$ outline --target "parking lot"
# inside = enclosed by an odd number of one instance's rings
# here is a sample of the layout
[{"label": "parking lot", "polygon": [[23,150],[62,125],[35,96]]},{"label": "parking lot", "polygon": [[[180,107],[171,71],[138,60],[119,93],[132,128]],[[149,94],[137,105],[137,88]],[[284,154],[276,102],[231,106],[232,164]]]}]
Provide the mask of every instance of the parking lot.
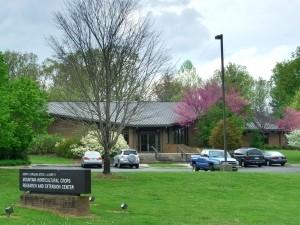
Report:
[{"label": "parking lot", "polygon": [[[284,166],[276,165],[268,166],[264,166],[260,167],[254,166],[240,167],[238,171],[239,172],[260,172],[281,173],[300,173],[300,165],[291,165],[287,164]],[[111,172],[194,172],[189,164],[180,164],[184,166],[185,167],[171,168],[161,168],[151,167],[146,164],[140,164],[140,168],[139,169],[133,168],[123,167],[125,168],[119,168],[111,167]],[[89,168],[93,171],[91,172],[98,172],[103,169]],[[198,171],[201,172],[206,172],[204,171]]]}]

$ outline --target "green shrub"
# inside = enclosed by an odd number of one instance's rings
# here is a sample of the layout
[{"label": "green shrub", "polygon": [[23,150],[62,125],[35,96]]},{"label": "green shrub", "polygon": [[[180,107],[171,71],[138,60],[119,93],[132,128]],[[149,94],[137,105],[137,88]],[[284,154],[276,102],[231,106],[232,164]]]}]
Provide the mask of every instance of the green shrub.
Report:
[{"label": "green shrub", "polygon": [[[226,122],[227,126],[226,127],[227,150],[233,150],[238,148],[242,146],[241,145],[242,134],[236,125],[231,119],[227,119]],[[223,149],[224,148],[223,129],[223,120],[220,120],[216,125],[211,134],[209,141],[213,148]]]},{"label": "green shrub", "polygon": [[29,154],[37,154],[41,155],[48,154],[55,154],[55,145],[61,141],[62,141],[62,137],[59,135],[51,135],[47,134],[45,135],[40,135],[34,138],[29,148]]},{"label": "green shrub", "polygon": [[265,150],[281,150],[282,148],[278,146],[263,146],[262,148]]},{"label": "green shrub", "polygon": [[71,138],[65,139],[58,143],[55,148],[55,154],[60,157],[67,158],[74,158],[74,156],[71,150],[72,148],[71,146],[77,145],[80,141],[81,140],[77,137],[73,138]]},{"label": "green shrub", "polygon": [[0,148],[0,160],[26,160],[24,161],[28,160],[28,158],[27,151],[23,149],[17,148]]},{"label": "green shrub", "polygon": [[26,165],[30,165],[31,162],[28,160],[23,160],[17,159],[15,160],[0,160],[0,166],[15,166]]},{"label": "green shrub", "polygon": [[257,131],[254,131],[250,134],[250,138],[249,143],[251,147],[262,148],[264,143],[263,138],[263,134],[262,136],[261,132]]}]

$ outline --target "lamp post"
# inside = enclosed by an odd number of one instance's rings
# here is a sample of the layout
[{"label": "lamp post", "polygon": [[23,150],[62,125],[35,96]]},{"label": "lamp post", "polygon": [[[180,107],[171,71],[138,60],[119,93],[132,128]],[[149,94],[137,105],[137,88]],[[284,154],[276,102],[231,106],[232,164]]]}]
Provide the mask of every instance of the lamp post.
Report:
[{"label": "lamp post", "polygon": [[226,121],[225,104],[225,86],[224,69],[224,64],[223,47],[223,34],[222,34],[215,36],[215,39],[220,40],[221,50],[221,71],[222,89],[222,99],[223,121],[223,135],[224,151],[225,163],[227,163],[227,147],[226,130]]}]

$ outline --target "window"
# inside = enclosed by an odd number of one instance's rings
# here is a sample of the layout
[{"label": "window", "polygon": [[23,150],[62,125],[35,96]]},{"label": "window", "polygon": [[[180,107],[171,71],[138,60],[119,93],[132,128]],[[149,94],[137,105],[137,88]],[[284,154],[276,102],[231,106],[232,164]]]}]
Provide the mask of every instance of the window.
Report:
[{"label": "window", "polygon": [[128,128],[125,128],[122,133],[124,138],[127,143],[128,146],[129,144],[129,135]]},{"label": "window", "polygon": [[269,135],[270,134],[266,133],[263,138],[264,138],[263,141],[264,139],[264,144],[269,144]]},{"label": "window", "polygon": [[181,128],[174,130],[174,144],[187,144],[187,135],[186,128]]}]

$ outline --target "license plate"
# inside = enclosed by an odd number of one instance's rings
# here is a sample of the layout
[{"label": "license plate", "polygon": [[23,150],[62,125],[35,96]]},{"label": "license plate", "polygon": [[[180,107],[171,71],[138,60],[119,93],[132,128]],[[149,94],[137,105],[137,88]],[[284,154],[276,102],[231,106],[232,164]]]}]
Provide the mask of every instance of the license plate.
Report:
[{"label": "license plate", "polygon": [[255,157],[255,159],[259,159],[259,157]]}]

